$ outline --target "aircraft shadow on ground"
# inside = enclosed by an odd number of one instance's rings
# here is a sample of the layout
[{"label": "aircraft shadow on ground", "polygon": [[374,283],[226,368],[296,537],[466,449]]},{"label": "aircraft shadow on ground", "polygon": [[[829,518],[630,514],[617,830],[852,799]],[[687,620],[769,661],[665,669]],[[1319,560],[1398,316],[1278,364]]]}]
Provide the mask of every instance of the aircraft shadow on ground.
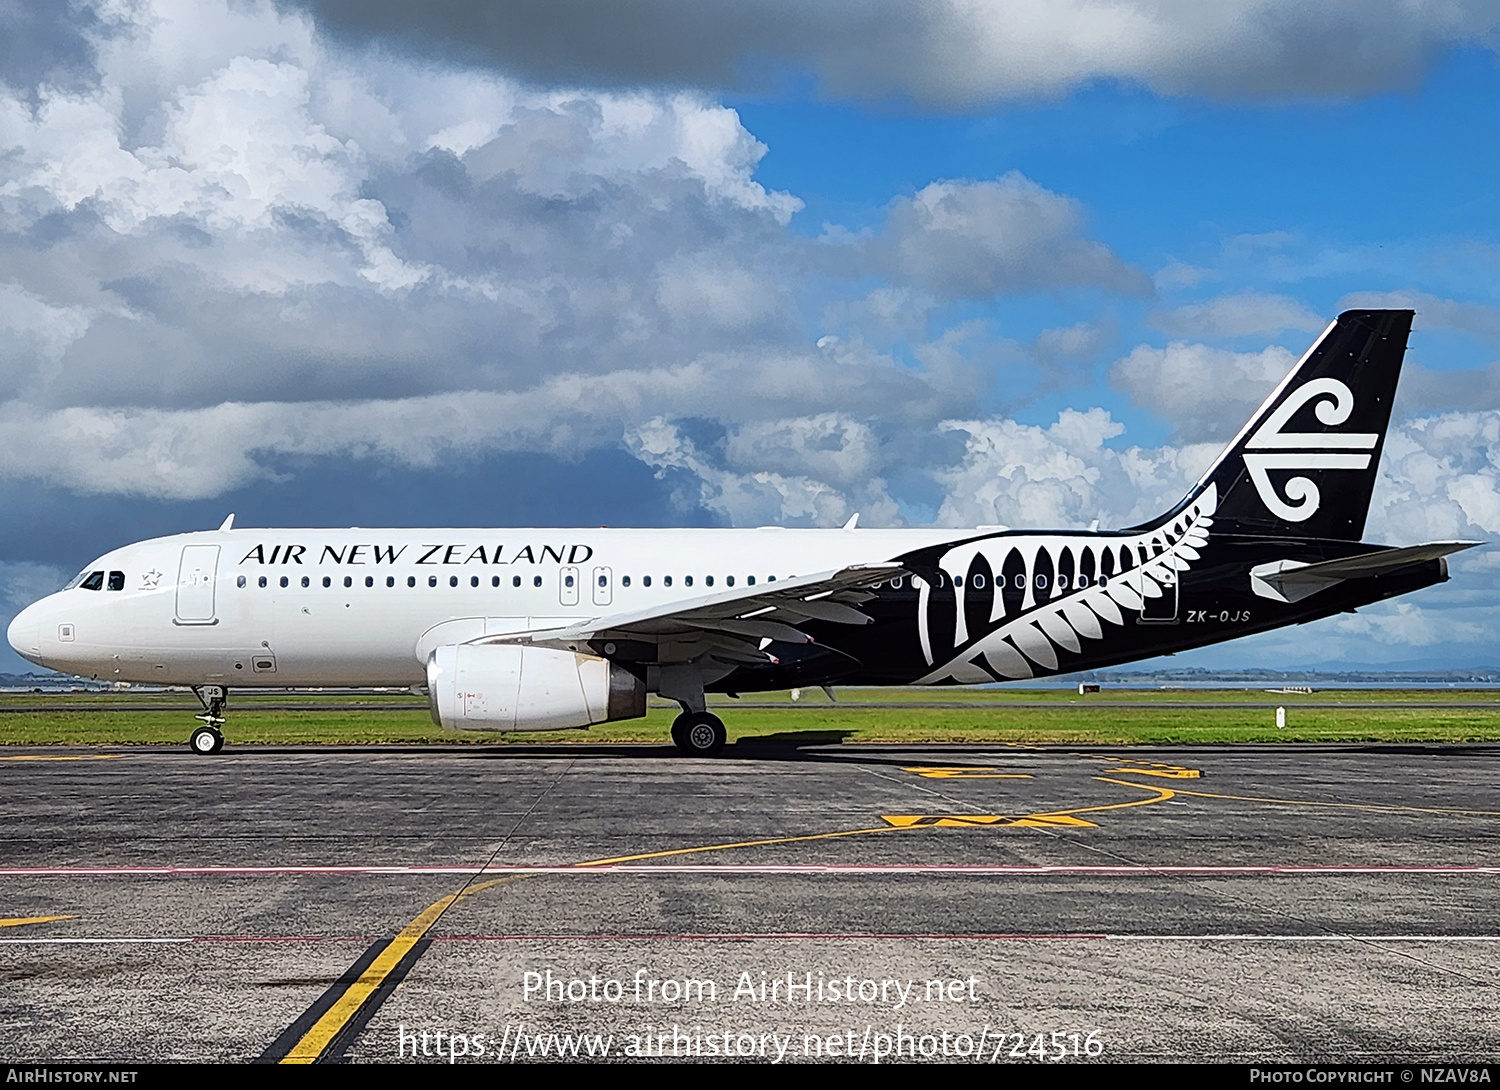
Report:
[{"label": "aircraft shadow on ground", "polygon": [[[301,745],[245,745],[230,748],[225,754],[347,754],[364,750],[369,752],[456,756],[479,760],[560,760],[621,759],[686,761],[671,744],[647,747],[637,743],[504,743],[461,746],[395,744],[368,747]],[[743,737],[728,745],[711,761],[793,761],[850,765],[909,766],[914,760],[911,747],[900,743],[897,753],[877,744],[862,744],[856,749],[836,749],[857,732],[850,730],[820,730],[812,731],[788,731]],[[934,746],[945,753],[991,755],[997,747],[980,743]],[[945,766],[966,767],[961,761],[947,760]]]}]

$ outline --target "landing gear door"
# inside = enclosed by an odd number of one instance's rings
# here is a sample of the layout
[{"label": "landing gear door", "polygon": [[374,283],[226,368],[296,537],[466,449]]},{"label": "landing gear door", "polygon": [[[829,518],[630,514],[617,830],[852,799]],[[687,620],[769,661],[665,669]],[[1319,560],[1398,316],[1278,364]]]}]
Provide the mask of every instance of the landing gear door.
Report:
[{"label": "landing gear door", "polygon": [[221,547],[216,545],[189,545],[182,548],[176,592],[176,623],[182,625],[216,625],[215,606],[216,571]]}]

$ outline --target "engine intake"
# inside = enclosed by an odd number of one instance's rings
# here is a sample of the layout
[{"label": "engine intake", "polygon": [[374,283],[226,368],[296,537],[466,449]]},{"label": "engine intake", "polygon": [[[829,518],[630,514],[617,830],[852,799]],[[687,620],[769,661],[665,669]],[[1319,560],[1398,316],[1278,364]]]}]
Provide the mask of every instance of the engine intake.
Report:
[{"label": "engine intake", "polygon": [[437,647],[428,659],[427,670],[430,709],[434,722],[447,729],[490,730],[546,730],[584,727],[596,723],[640,717],[646,715],[646,686],[637,676],[603,658],[554,649],[515,645],[458,644]]}]

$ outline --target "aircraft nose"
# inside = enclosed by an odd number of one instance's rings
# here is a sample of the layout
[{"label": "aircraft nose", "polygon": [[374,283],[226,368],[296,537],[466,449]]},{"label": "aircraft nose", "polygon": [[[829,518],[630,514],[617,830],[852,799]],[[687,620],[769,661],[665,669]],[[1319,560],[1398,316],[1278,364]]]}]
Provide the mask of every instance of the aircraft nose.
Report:
[{"label": "aircraft nose", "polygon": [[35,662],[41,651],[40,642],[40,621],[38,608],[34,605],[24,608],[10,623],[7,630],[7,640],[16,653],[29,660]]}]

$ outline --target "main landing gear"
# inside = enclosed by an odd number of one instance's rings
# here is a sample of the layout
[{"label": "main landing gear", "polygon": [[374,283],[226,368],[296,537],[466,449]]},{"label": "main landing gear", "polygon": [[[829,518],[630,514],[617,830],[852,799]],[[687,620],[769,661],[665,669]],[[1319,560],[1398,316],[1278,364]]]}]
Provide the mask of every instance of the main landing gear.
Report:
[{"label": "main landing gear", "polygon": [[192,690],[204,709],[204,713],[194,717],[205,724],[191,732],[188,744],[193,753],[210,756],[220,751],[224,743],[224,737],[219,728],[225,723],[224,712],[227,699],[227,691],[223,686],[209,685],[205,686],[194,686]]},{"label": "main landing gear", "polygon": [[686,711],[675,719],[671,729],[672,740],[681,753],[688,756],[710,757],[720,753],[726,742],[726,732],[724,724],[720,718],[707,711],[696,712]]}]

